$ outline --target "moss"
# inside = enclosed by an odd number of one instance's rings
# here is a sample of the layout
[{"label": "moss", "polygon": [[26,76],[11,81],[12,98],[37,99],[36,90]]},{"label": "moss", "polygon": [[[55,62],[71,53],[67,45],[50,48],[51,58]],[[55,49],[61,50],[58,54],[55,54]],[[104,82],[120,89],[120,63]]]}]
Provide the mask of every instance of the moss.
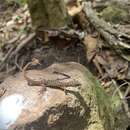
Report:
[{"label": "moss", "polygon": [[[113,130],[113,128],[115,121],[114,123],[114,118],[113,114],[114,112],[111,105],[112,105],[111,97],[105,93],[105,92],[96,78],[89,72],[87,72],[87,76],[85,76],[87,81],[87,85],[90,85],[92,90],[88,90],[88,86],[87,89],[89,92],[89,97],[91,94],[91,98],[93,95],[93,99],[91,99],[91,104],[94,104],[91,107],[92,112],[94,109],[94,111],[95,112],[91,113],[92,118],[91,122],[94,122],[96,119],[98,123],[99,122],[101,121],[103,127],[105,127],[102,129],[108,130],[109,127],[112,130]],[[96,115],[96,111],[98,111],[98,115]],[[86,95],[87,99],[89,98]],[[98,118],[99,116],[99,120]]]},{"label": "moss", "polygon": [[8,3],[15,2],[19,4],[21,6],[25,5],[27,2],[27,0],[7,0]]},{"label": "moss", "polygon": [[33,26],[35,29],[41,26],[47,28],[55,28],[64,27],[68,25],[70,18],[68,16],[66,8],[64,3],[62,2],[64,1],[58,0],[54,0],[56,1],[50,0],[42,0],[36,1],[32,0],[28,0],[28,4],[32,20]]},{"label": "moss", "polygon": [[[88,84],[93,88],[93,92],[88,90],[88,86],[87,89],[91,95],[91,97],[93,93],[94,95],[95,94],[96,98],[94,98],[90,101],[92,101],[91,103],[96,105],[97,106],[93,106],[91,107],[96,107],[98,106],[99,119],[98,118],[97,114],[96,116],[96,111],[91,114],[91,116],[95,118],[92,118],[92,121],[92,122],[96,120],[100,120],[101,120],[101,122],[104,128],[102,129],[107,130],[108,130],[108,127],[110,130],[114,130],[119,128],[119,127],[123,129],[124,127],[128,122],[126,120],[126,124],[124,125],[122,121],[121,120],[122,116],[125,120],[124,116],[125,117],[124,113],[122,111],[122,103],[118,95],[117,94],[113,97],[112,98],[113,92],[113,90],[111,95],[110,93],[110,95],[105,92],[98,80],[96,80],[96,79],[91,73],[87,72],[87,76],[85,76],[87,81],[87,85]],[[112,91],[114,87],[115,88],[114,84],[112,84]],[[96,125],[97,125],[101,123],[97,123]],[[94,96],[93,94],[93,98]],[[92,108],[91,110],[93,110]]]},{"label": "moss", "polygon": [[116,23],[115,24],[123,22],[128,21],[129,14],[128,14],[127,10],[124,9],[114,5],[111,5],[109,6],[103,10],[100,14],[100,15],[103,19],[112,23]]},{"label": "moss", "polygon": [[105,128],[110,128],[112,130],[114,124],[114,120],[113,111],[111,107],[113,106],[111,106],[112,104],[111,97],[107,95],[104,91],[100,86],[101,86],[98,81],[96,81],[96,85],[95,87],[97,99],[98,106],[99,108],[99,112],[100,118],[101,118],[103,123],[104,123]]}]

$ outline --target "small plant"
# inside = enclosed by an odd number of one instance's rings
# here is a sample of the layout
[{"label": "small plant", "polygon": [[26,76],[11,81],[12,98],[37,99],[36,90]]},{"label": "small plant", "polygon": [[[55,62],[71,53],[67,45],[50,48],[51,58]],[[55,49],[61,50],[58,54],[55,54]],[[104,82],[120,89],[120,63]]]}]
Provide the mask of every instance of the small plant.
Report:
[{"label": "small plant", "polygon": [[22,6],[26,4],[27,0],[7,0],[8,3],[12,3],[13,2],[17,3],[21,6]]}]

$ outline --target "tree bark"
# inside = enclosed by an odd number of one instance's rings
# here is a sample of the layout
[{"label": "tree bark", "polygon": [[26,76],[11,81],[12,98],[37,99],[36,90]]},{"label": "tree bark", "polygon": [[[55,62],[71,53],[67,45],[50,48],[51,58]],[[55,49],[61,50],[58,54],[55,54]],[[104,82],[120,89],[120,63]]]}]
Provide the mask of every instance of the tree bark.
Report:
[{"label": "tree bark", "polygon": [[35,29],[42,26],[43,27],[48,29],[53,28],[58,28],[65,27],[69,25],[71,20],[70,19],[68,16],[64,1],[65,0],[35,0],[37,1],[32,0],[28,0],[28,4],[32,20],[33,26]]}]

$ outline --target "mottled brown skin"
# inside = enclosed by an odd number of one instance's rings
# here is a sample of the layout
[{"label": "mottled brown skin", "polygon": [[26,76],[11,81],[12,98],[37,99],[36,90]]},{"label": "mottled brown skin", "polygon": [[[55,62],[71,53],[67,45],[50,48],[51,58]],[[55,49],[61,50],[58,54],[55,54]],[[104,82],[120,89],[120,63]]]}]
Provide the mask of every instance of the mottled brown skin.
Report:
[{"label": "mottled brown skin", "polygon": [[[49,80],[45,79],[39,80],[34,80],[28,77],[26,71],[26,70],[29,65],[33,65],[40,64],[37,59],[33,59],[33,61],[28,63],[23,69],[24,78],[27,80],[28,84],[28,85],[33,86],[41,86],[53,88],[58,89],[65,90],[66,87],[76,87],[82,85],[76,80],[72,79],[71,81],[65,82],[63,82],[59,81],[64,79]],[[62,74],[63,75],[69,78],[70,78],[70,77],[66,75],[59,72],[59,73],[57,71],[57,74]]]}]

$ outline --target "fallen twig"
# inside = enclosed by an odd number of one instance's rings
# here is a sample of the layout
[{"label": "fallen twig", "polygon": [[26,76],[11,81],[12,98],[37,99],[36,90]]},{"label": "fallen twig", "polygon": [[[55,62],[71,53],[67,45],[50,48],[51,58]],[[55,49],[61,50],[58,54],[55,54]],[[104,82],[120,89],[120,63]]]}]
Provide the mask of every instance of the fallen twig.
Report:
[{"label": "fallen twig", "polygon": [[17,46],[12,55],[13,56],[14,56],[27,44],[32,40],[35,38],[35,33],[30,34],[27,38],[26,38]]},{"label": "fallen twig", "polygon": [[[0,71],[2,71],[6,64],[9,63],[13,56],[14,58],[22,48],[32,40],[35,38],[35,33],[33,33],[28,36],[26,37],[28,38],[23,39],[19,44],[17,43],[17,47],[15,46],[11,48],[10,49],[6,55],[3,59],[1,63],[0,64]],[[16,40],[16,42],[18,41],[16,39],[19,37],[19,35],[15,40],[11,40],[14,42]]]},{"label": "fallen twig", "polygon": [[124,99],[124,97],[122,93],[114,80],[112,80],[113,83],[116,88],[116,89],[118,92],[118,94],[121,100],[122,100],[122,101],[123,107],[125,112],[129,119],[130,119],[130,113],[128,105],[126,101],[127,100],[123,100],[121,99]]},{"label": "fallen twig", "polygon": [[12,44],[18,41],[20,37],[20,33],[19,35],[8,41],[7,44]]},{"label": "fallen twig", "polygon": [[5,65],[5,63],[8,59],[14,48],[13,46],[11,49],[10,47],[10,49],[3,59],[0,64],[0,72],[2,70]]}]

